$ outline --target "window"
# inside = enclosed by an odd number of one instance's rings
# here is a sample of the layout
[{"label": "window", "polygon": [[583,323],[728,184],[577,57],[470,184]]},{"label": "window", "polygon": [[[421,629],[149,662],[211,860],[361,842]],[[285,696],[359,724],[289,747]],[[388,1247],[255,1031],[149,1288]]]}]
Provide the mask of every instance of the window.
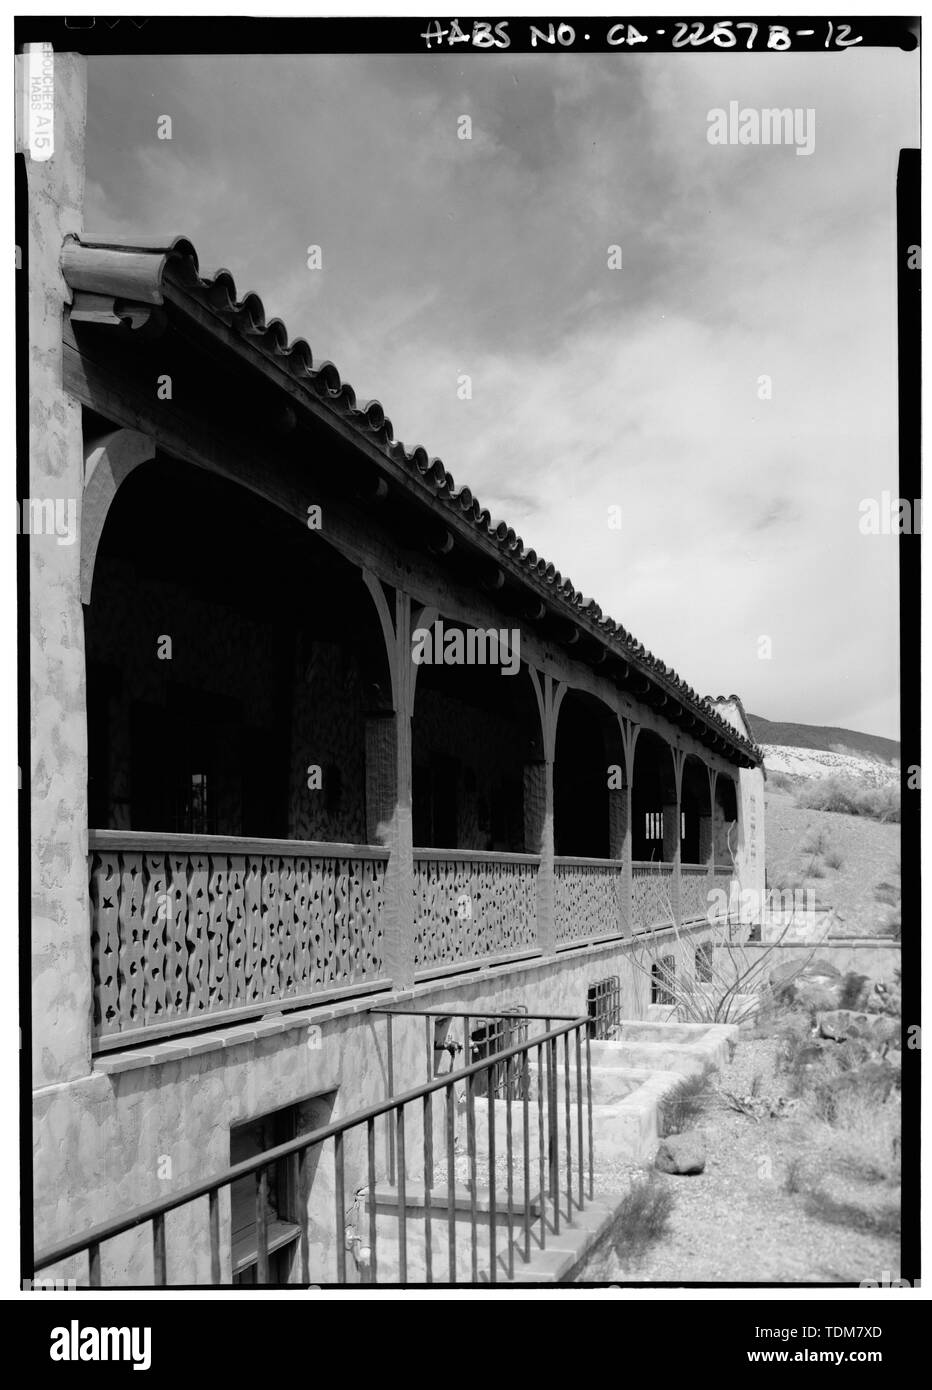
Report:
[{"label": "window", "polygon": [[697,948],[695,955],[695,978],[698,983],[710,983],[712,979],[712,947],[710,943],[705,943]]},{"label": "window", "polygon": [[[526,1041],[528,1036],[528,1023],[526,1006],[517,1006],[506,1015],[477,1019],[470,1031],[469,1066]],[[490,1087],[498,1098],[505,1098],[509,1067],[507,1063],[499,1063],[478,1074],[474,1083],[474,1095],[488,1095]],[[528,1054],[511,1059],[510,1067],[510,1090],[513,1099],[523,1099],[529,1092]]]},{"label": "window", "polygon": [[671,956],[665,956],[651,966],[651,1004],[672,1005],[676,1002],[672,987],[675,981],[675,958]]},{"label": "window", "polygon": [[[268,1207],[267,1220],[269,1255],[269,1282],[287,1284],[293,1268],[301,1230],[297,1222],[297,1158],[291,1158],[272,1165],[268,1171]],[[258,1174],[249,1174],[231,1185],[232,1270],[234,1284],[257,1283],[258,1248],[256,1216]],[[231,1129],[230,1164],[243,1162],[296,1137],[296,1107],[288,1107]]]},{"label": "window", "polygon": [[[323,1144],[306,1151],[303,1160],[296,1154],[269,1167],[267,1221],[270,1284],[286,1284],[302,1278],[301,1240],[303,1219],[308,1236],[308,1277],[313,1278],[318,1259],[325,1259],[325,1233],[332,1230],[332,1176],[314,1188],[319,1165],[324,1162],[332,1171],[332,1145]],[[230,1129],[230,1164],[241,1163],[303,1134],[308,1134],[330,1122],[336,1093],[330,1092],[254,1118]],[[251,1174],[231,1184],[231,1239],[233,1284],[255,1284],[258,1279],[258,1253],[256,1211],[258,1174]]]},{"label": "window", "polygon": [[182,802],[181,821],[186,833],[205,834],[210,830],[208,804],[208,778],[206,772],[192,772],[187,777],[186,784],[181,791]]},{"label": "window", "polygon": [[650,842],[662,842],[663,836],[663,817],[662,812],[658,811],[645,812],[645,839]]},{"label": "window", "polygon": [[593,1039],[609,1039],[614,1037],[620,1026],[621,1005],[620,996],[620,981],[618,976],[612,976],[599,981],[589,986],[587,993],[587,1011],[589,1019],[588,1036]]}]

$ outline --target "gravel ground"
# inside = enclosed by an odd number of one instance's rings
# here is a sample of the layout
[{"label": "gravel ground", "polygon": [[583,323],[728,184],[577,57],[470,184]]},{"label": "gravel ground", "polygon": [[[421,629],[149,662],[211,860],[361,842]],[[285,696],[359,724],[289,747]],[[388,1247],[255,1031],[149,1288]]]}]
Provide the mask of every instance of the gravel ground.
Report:
[{"label": "gravel ground", "polygon": [[[885,1232],[899,1204],[899,1189],[886,1182],[869,1182],[838,1169],[818,1140],[818,1131],[803,1110],[785,1118],[756,1120],[730,1109],[718,1091],[713,1096],[694,1126],[703,1132],[708,1152],[705,1172],[696,1176],[655,1175],[674,1193],[675,1202],[667,1234],[638,1254],[620,1256],[609,1248],[592,1262],[582,1279],[669,1283],[847,1283],[880,1278],[884,1271],[898,1278],[899,1236]],[[784,1079],[774,1073],[780,1040],[750,1036],[742,1039],[732,1061],[714,1081],[721,1089],[743,1096],[751,1093],[756,1076],[761,1094],[774,1095],[786,1090]],[[600,1169],[597,1186],[604,1192],[622,1192],[644,1173],[622,1165]],[[792,1160],[805,1161],[807,1175],[803,1192],[787,1193],[783,1187]],[[843,1223],[837,1211],[820,1204],[821,1216],[806,1209],[816,1188],[847,1209]],[[884,1221],[884,1233],[870,1227]]]}]

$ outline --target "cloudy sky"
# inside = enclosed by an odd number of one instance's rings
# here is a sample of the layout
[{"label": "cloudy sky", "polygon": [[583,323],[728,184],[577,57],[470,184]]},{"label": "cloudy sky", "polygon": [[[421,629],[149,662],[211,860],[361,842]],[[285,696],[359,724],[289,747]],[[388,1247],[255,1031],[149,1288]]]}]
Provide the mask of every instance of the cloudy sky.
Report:
[{"label": "cloudy sky", "polygon": [[[89,60],[87,228],[92,232],[187,233],[207,271],[225,266],[322,359],[330,357],[361,398],[378,397],[408,448],[420,442],[492,510],[702,693],[739,692],[750,711],[772,718],[835,724],[898,737],[896,540],[859,534],[860,500],[897,492],[895,266],[895,180],[898,148],[917,144],[918,53],[851,50],[834,54],[482,55],[99,58]],[[708,112],[735,101],[744,106],[814,110],[815,149],[708,144]],[[322,270],[307,269],[307,246],[321,246]],[[172,117],[172,140],[156,138],[159,116]],[[622,247],[622,269],[608,269],[609,246]],[[772,400],[758,398],[761,376],[772,378]],[[621,506],[621,530],[609,528],[610,507]],[[459,398],[462,375],[472,378],[472,399]]]}]

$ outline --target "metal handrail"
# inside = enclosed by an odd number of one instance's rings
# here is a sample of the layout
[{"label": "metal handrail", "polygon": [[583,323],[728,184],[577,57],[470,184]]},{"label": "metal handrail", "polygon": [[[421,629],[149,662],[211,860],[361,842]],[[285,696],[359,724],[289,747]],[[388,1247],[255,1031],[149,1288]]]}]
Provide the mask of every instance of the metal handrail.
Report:
[{"label": "metal handrail", "polygon": [[[589,1115],[589,1198],[593,1195],[591,1067],[585,1017],[576,1016],[560,1026],[453,1072],[361,1109],[351,1115],[265,1151],[159,1200],[140,1206],[125,1217],[96,1224],[81,1235],[40,1250],[33,1261],[36,1271],[85,1252],[89,1254],[91,1287],[100,1285],[100,1247],[104,1242],[151,1221],[156,1285],[166,1285],[165,1214],[207,1195],[210,1200],[211,1265],[215,1283],[219,1283],[219,1191],[242,1178],[257,1174],[258,1271],[268,1274],[267,1190],[269,1169],[281,1160],[302,1155],[332,1138],[335,1142],[338,1282],[345,1282],[343,1135],[349,1130],[366,1124],[368,1131],[370,1238],[375,1239],[375,1194],[374,1127],[376,1119],[395,1113],[399,1151],[398,1186],[401,1282],[406,1283],[404,1137],[404,1107],[446,1090],[450,1102],[453,1087],[466,1081],[470,1113],[474,1104],[474,1080],[480,1073],[537,1049],[539,1062],[546,1046],[553,1230],[558,1231],[560,1196],[556,1167],[558,1147],[555,1095],[558,1038],[563,1037],[566,1078],[566,1104],[567,1214],[574,1203],[583,1208],[581,1042],[586,1041],[586,1099]],[[569,1034],[577,1033],[577,1079],[579,1190],[575,1199],[569,1182],[571,1154]],[[494,1093],[489,1091],[490,1212],[492,1233],[495,1219],[495,1152]],[[425,1104],[424,1156],[432,1155],[430,1103]],[[455,1182],[452,1165],[448,1169],[449,1204],[448,1217],[452,1234]],[[453,1156],[453,1105],[448,1105],[448,1155]],[[496,1278],[494,1235],[490,1234],[490,1282]],[[543,1190],[540,1195],[542,1246],[546,1239]],[[529,1233],[530,1191],[525,1187],[525,1227]],[[528,1107],[525,1103],[525,1167],[528,1161]],[[472,1234],[474,1267],[476,1240],[474,1181]],[[474,1123],[471,1127],[470,1157],[475,1174]],[[538,1086],[538,1103],[542,1131],[543,1099]],[[454,1249],[450,1249],[451,1275],[455,1276]],[[509,1152],[511,1147],[510,1099],[508,1111]],[[525,1244],[525,1258],[530,1259],[529,1234]],[[513,1266],[513,1248],[509,1247],[509,1266]],[[539,1157],[543,1174],[543,1149]],[[306,1228],[306,1212],[301,1223]]]}]

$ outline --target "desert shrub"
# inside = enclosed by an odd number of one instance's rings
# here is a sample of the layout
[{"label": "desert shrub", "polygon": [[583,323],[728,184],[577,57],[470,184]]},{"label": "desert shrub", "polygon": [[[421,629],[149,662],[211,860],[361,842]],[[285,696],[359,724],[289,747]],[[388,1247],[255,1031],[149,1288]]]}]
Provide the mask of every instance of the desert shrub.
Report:
[{"label": "desert shrub", "polygon": [[708,1102],[711,1091],[711,1083],[708,1069],[700,1073],[685,1077],[662,1102],[662,1114],[663,1130],[665,1135],[682,1133],[701,1114]]},{"label": "desert shrub", "polygon": [[827,1224],[845,1226],[860,1232],[884,1236],[896,1236],[900,1230],[900,1217],[898,1207],[892,1206],[877,1210],[867,1210],[852,1203],[839,1201],[821,1188],[817,1188],[806,1195],[805,1208],[807,1215]]},{"label": "desert shrub", "polygon": [[756,924],[752,921],[740,926],[725,914],[709,922],[709,936],[704,948],[704,973],[712,978],[699,979],[690,962],[695,960],[693,941],[684,934],[675,919],[667,883],[658,878],[658,887],[667,905],[666,921],[637,936],[630,963],[649,986],[651,1003],[669,1003],[680,1022],[744,1024],[755,1015],[778,951],[790,928],[789,921],[775,940],[763,944],[763,949],[746,952],[741,934],[747,935]]},{"label": "desert shrub", "polygon": [[781,893],[790,893],[803,887],[803,880],[797,870],[781,862],[781,863],[767,863],[765,881],[768,889]]},{"label": "desert shrub", "polygon": [[858,1010],[865,993],[865,988],[868,983],[868,976],[850,971],[844,976],[839,993],[839,1008],[843,1009]]},{"label": "desert shrub", "polygon": [[802,808],[870,817],[883,822],[900,822],[900,796],[898,787],[891,785],[874,787],[866,786],[852,779],[835,776],[814,780],[798,793],[796,805]]},{"label": "desert shrub", "polygon": [[809,831],[800,846],[802,853],[816,856],[821,855],[828,847],[828,838],[824,828],[813,826]]},{"label": "desert shrub", "polygon": [[786,1079],[788,1092],[794,1096],[801,1096],[809,1090],[817,1088],[820,1083],[824,1069],[824,1047],[806,1034],[795,1032],[785,1034],[777,1063],[777,1069]]},{"label": "desert shrub", "polygon": [[843,867],[844,862],[844,858],[837,849],[830,849],[824,856],[824,862],[827,867],[836,871]]},{"label": "desert shrub", "polygon": [[652,1175],[634,1182],[615,1213],[608,1239],[618,1257],[623,1258],[638,1254],[648,1245],[666,1234],[675,1203],[674,1192],[658,1176]]},{"label": "desert shrub", "polygon": [[794,781],[788,774],[780,772],[767,772],[766,779],[768,784],[774,788],[780,790],[793,790],[794,786]]},{"label": "desert shrub", "polygon": [[806,877],[810,879],[817,879],[825,877],[825,869],[822,862],[818,857],[814,857],[808,867],[806,873]]},{"label": "desert shrub", "polygon": [[784,1178],[783,1191],[789,1195],[795,1195],[802,1191],[805,1185],[806,1161],[802,1156],[798,1155],[788,1161]]},{"label": "desert shrub", "polygon": [[901,891],[893,885],[884,881],[882,881],[874,887],[874,894],[875,900],[889,906],[896,906],[901,900]]}]

